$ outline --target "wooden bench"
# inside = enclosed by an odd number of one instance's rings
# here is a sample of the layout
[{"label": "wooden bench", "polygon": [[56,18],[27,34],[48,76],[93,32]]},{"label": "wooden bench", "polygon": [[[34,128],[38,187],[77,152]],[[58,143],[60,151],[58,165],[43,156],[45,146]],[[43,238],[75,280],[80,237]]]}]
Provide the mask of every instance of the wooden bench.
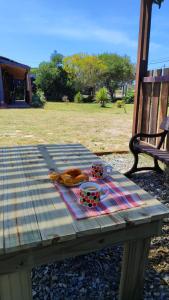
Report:
[{"label": "wooden bench", "polygon": [[[162,132],[154,134],[139,133],[133,136],[130,141],[129,146],[129,147],[131,151],[134,156],[134,163],[132,167],[129,171],[124,174],[129,177],[134,173],[139,171],[148,170],[153,170],[159,172],[163,172],[158,163],[158,161],[160,161],[166,164],[169,164],[169,152],[163,149],[161,149],[164,144],[165,139],[169,131],[169,117],[166,117],[163,121],[160,126],[160,129],[162,129]],[[138,166],[139,156],[140,153],[143,153],[153,157],[154,161],[154,167],[136,167]],[[151,145],[153,144],[148,143],[149,139],[153,139],[154,138],[158,139],[157,140],[157,146]]]}]

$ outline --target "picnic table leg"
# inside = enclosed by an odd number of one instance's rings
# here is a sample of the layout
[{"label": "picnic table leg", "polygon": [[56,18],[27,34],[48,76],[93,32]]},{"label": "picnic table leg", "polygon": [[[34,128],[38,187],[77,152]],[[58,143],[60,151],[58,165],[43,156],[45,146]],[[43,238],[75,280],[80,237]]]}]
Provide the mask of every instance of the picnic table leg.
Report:
[{"label": "picnic table leg", "polygon": [[147,239],[142,239],[126,242],[124,246],[124,250],[121,275],[120,287],[119,296],[119,300],[139,300],[143,299],[144,274],[146,264],[148,256],[149,249],[150,243],[150,238],[145,238]]},{"label": "picnic table leg", "polygon": [[29,271],[19,271],[21,272],[13,273],[12,273],[5,275],[0,276],[0,300],[32,300],[32,295],[31,276],[31,272]]}]

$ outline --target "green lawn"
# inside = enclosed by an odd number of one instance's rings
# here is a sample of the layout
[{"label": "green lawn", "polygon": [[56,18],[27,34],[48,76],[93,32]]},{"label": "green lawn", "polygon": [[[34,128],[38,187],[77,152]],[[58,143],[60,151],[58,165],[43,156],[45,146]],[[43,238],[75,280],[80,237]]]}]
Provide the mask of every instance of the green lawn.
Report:
[{"label": "green lawn", "polygon": [[126,105],[127,114],[123,109],[117,108],[115,104],[108,104],[106,108],[100,108],[98,104],[53,103],[47,103],[45,109],[0,109],[0,146],[9,146],[41,143],[82,143],[90,149],[96,151],[106,151],[127,150],[129,139],[131,135],[132,115],[133,105]]}]

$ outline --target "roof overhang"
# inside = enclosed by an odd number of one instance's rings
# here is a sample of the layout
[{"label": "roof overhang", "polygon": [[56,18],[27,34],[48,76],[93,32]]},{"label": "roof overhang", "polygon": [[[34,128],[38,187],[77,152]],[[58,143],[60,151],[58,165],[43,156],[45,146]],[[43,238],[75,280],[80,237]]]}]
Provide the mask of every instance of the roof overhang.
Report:
[{"label": "roof overhang", "polygon": [[7,71],[10,75],[14,76],[15,79],[19,79],[21,80],[25,79],[25,75],[30,69],[30,67],[26,65],[22,64],[7,58],[0,56],[0,66],[1,66],[3,70]]}]

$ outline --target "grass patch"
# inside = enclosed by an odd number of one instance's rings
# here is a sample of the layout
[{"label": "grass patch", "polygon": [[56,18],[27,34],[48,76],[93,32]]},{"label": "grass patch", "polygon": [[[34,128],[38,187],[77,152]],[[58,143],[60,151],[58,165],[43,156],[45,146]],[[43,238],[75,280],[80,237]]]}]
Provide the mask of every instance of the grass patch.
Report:
[{"label": "grass patch", "polygon": [[115,104],[108,104],[106,108],[100,108],[98,104],[58,103],[51,102],[46,105],[44,109],[0,109],[0,116],[1,120],[0,125],[0,146],[8,146],[34,144],[41,143],[81,143],[93,151],[109,151],[128,150],[128,144],[131,133],[132,117],[133,105],[126,105],[127,114],[125,114],[123,109],[117,108]]}]

